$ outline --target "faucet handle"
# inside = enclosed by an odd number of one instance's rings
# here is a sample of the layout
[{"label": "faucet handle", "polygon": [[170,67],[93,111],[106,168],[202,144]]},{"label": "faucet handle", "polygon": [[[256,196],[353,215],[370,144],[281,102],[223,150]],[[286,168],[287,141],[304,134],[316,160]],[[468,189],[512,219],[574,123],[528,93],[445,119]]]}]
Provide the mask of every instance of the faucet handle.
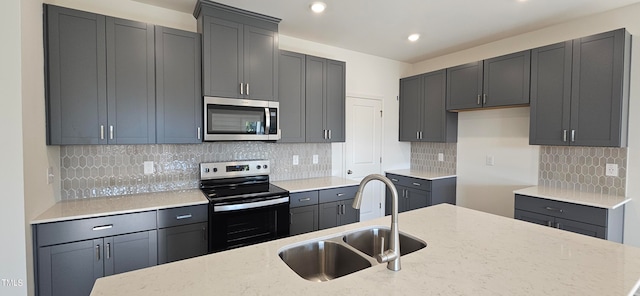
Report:
[{"label": "faucet handle", "polygon": [[384,240],[384,236],[382,236],[381,239],[380,251],[380,255],[384,254],[385,249],[384,246],[385,248]]}]

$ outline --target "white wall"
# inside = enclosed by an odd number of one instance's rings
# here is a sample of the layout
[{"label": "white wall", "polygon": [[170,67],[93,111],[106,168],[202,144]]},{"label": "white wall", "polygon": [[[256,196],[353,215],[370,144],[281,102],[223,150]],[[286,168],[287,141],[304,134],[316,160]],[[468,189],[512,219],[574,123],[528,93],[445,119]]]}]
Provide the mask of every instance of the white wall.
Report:
[{"label": "white wall", "polygon": [[[409,64],[399,62],[374,56],[291,37],[280,35],[280,48],[286,50],[338,60],[346,62],[346,92],[347,96],[377,99],[381,99],[383,103],[383,124],[384,128],[382,136],[385,140],[382,149],[383,161],[382,170],[408,168],[410,164],[410,147],[409,143],[398,142],[398,125],[399,105],[397,99],[399,88],[399,78],[406,75],[410,69]],[[344,177],[344,143],[333,143],[332,148],[332,165],[333,175]]]},{"label": "white wall", "polygon": [[26,249],[25,232],[21,222],[25,220],[24,213],[24,195],[23,166],[22,162],[23,150],[21,82],[21,48],[20,29],[20,1],[16,0],[2,1],[2,9],[0,9],[0,35],[3,39],[3,44],[0,50],[0,63],[2,67],[0,71],[0,124],[3,128],[3,141],[0,162],[3,168],[0,172],[0,185],[2,192],[0,211],[0,232],[3,238],[0,247],[0,295],[27,295]]},{"label": "white wall", "polygon": [[[529,170],[537,170],[537,159],[532,157],[532,151],[525,146],[524,137],[528,137],[528,131],[525,127],[526,112],[517,108],[501,110],[497,113],[492,111],[479,111],[460,113],[458,152],[458,199],[466,206],[509,216],[512,201],[505,198],[494,198],[490,196],[505,196],[510,188],[500,188],[504,183],[513,184],[530,181],[533,185],[537,183],[537,177]],[[640,3],[626,7],[542,29],[418,63],[414,65],[411,74],[416,74],[537,47],[624,27],[632,34],[640,35]],[[625,244],[640,246],[640,201],[640,182],[635,182],[640,176],[640,79],[634,78],[640,75],[640,48],[634,44],[632,52],[632,74],[630,96],[630,112],[627,180],[627,196],[636,200],[627,205],[625,219]],[[501,180],[507,175],[484,174],[493,169],[484,166],[484,153],[501,148],[505,141],[511,142],[511,152],[496,158],[496,168],[501,161],[522,163],[517,167],[510,167],[512,180]],[[504,128],[510,123],[516,125],[503,132],[488,132]],[[487,185],[477,194],[473,189],[478,184]],[[508,135],[517,132],[519,139]],[[476,145],[472,150],[468,145]],[[484,128],[478,130],[479,125]]]}]

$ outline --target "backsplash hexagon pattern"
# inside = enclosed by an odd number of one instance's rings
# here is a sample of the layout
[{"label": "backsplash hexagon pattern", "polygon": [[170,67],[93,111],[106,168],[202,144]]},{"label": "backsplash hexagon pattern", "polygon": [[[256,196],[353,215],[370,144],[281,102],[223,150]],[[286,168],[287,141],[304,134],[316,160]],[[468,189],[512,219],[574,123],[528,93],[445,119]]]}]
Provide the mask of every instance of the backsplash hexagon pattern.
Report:
[{"label": "backsplash hexagon pattern", "polygon": [[[331,144],[289,144],[254,142],[213,142],[209,143],[186,145],[92,145],[62,146],[60,150],[61,168],[61,199],[71,199],[144,193],[197,188],[199,179],[199,163],[204,162],[211,162],[237,160],[266,159],[271,160],[271,172],[270,177],[271,181],[331,176]],[[154,161],[154,174],[144,175],[144,161]],[[293,155],[299,155],[299,165],[292,165]],[[319,160],[318,164],[312,164],[312,155],[318,155]]]},{"label": "backsplash hexagon pattern", "polygon": [[[411,169],[425,171],[447,174],[456,174],[457,156],[457,143],[445,143],[411,142],[411,161],[410,165]],[[438,153],[443,153],[444,161],[438,161]]]},{"label": "backsplash hexagon pattern", "polygon": [[[544,146],[540,148],[539,171],[539,185],[544,186],[575,190],[587,192],[626,196],[627,148],[580,147],[566,147]],[[605,176],[605,168],[607,163],[617,164],[619,169],[619,177]]]}]

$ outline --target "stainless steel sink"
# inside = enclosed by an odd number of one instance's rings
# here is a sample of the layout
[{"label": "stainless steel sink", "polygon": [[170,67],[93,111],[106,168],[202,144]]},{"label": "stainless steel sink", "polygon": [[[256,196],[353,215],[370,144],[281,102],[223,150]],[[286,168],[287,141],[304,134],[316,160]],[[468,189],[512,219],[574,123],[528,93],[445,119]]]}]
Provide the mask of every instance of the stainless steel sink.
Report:
[{"label": "stainless steel sink", "polygon": [[[390,230],[385,228],[370,228],[345,235],[343,239],[346,243],[360,251],[372,257],[374,257],[382,252],[380,251],[389,249],[389,242]],[[418,239],[407,236],[406,234],[400,233],[399,237],[400,239],[400,255],[402,256],[416,251],[426,247],[427,245],[425,242]],[[381,245],[382,240],[384,240],[384,246]]]},{"label": "stainless steel sink", "polygon": [[294,271],[301,277],[311,281],[318,282],[328,281],[372,266],[371,262],[347,247],[337,242],[321,240],[312,242],[302,245],[289,248],[284,250],[279,253],[280,258]]}]

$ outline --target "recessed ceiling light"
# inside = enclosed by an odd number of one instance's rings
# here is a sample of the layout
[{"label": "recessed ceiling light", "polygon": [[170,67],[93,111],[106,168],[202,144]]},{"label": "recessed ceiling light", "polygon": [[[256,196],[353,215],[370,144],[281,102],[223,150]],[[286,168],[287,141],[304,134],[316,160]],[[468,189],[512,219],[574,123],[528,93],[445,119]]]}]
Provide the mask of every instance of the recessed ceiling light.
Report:
[{"label": "recessed ceiling light", "polygon": [[420,35],[418,34],[412,34],[408,36],[408,40],[412,42],[413,42],[417,41],[420,37]]},{"label": "recessed ceiling light", "polygon": [[324,11],[326,8],[326,4],[322,2],[316,2],[311,5],[311,10],[316,13],[320,13]]}]

